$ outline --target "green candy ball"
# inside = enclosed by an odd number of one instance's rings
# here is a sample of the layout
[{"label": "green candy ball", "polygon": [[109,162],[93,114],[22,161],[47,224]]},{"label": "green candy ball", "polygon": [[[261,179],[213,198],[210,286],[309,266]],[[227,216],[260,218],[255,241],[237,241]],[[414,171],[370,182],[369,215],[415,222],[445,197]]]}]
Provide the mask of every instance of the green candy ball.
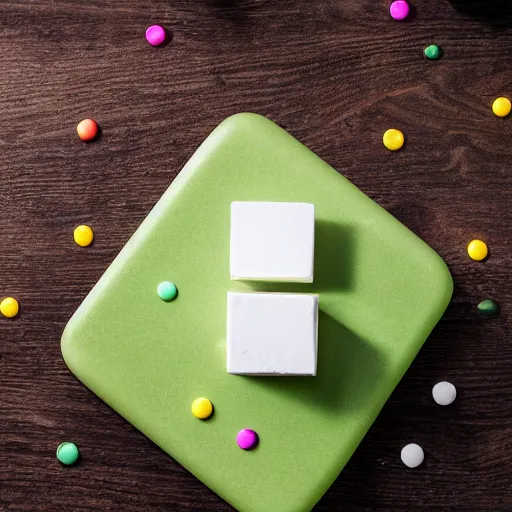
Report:
[{"label": "green candy ball", "polygon": [[494,318],[498,316],[500,312],[499,305],[491,299],[487,299],[480,302],[477,307],[479,313],[482,317],[489,318]]},{"label": "green candy ball", "polygon": [[63,464],[67,465],[71,465],[75,463],[78,459],[79,455],[79,451],[77,446],[73,443],[69,442],[62,442],[58,447],[56,451],[56,455],[58,460]]},{"label": "green candy ball", "polygon": [[429,59],[438,59],[440,56],[440,48],[436,45],[429,45],[424,51],[425,56]]},{"label": "green candy ball", "polygon": [[176,298],[177,294],[177,288],[175,284],[168,281],[164,281],[159,284],[157,288],[157,293],[160,298],[165,301],[171,301]]}]

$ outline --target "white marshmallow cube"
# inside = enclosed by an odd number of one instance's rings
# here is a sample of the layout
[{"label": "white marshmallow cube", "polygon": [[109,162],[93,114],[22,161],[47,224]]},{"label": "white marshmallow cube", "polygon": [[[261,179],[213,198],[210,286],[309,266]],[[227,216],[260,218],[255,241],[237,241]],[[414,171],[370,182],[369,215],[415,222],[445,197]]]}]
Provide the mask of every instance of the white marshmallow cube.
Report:
[{"label": "white marshmallow cube", "polygon": [[255,293],[244,293],[228,292],[227,317],[227,371],[232,374],[255,375],[295,375],[316,376],[317,360],[318,296],[307,294]]},{"label": "white marshmallow cube", "polygon": [[298,282],[313,283],[314,251],[314,205],[305,203],[267,202],[232,202],[231,207],[230,263],[231,280]]}]

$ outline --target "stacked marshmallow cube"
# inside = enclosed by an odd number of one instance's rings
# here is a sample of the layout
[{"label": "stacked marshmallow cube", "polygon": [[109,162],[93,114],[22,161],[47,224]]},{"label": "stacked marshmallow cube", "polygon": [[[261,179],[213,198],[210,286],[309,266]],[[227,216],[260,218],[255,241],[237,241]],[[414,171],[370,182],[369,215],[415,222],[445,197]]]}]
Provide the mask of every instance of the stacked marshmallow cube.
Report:
[{"label": "stacked marshmallow cube", "polygon": [[[227,306],[227,371],[232,374],[255,375],[297,375],[316,376],[317,358],[318,296],[310,294],[264,293],[245,293],[229,292]],[[231,280],[309,283],[313,282],[315,217],[313,205],[304,203],[248,202],[233,202],[231,207],[230,258]]]}]

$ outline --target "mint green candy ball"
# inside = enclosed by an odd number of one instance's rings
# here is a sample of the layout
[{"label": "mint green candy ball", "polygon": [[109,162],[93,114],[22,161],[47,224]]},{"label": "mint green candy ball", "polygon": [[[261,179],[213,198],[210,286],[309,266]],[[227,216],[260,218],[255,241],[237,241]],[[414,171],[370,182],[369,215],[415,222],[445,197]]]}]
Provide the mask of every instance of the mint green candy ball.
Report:
[{"label": "mint green candy ball", "polygon": [[479,313],[482,317],[489,318],[494,318],[500,315],[500,307],[496,302],[491,299],[486,299],[479,303],[477,307]]},{"label": "mint green candy ball", "polygon": [[67,465],[71,465],[75,463],[78,459],[79,455],[79,451],[77,446],[73,443],[69,442],[62,442],[58,447],[56,453],[57,459],[63,464]]},{"label": "mint green candy ball", "polygon": [[429,59],[430,59],[434,60],[439,58],[441,53],[440,49],[437,45],[433,44],[434,45],[429,45],[424,51],[425,56]]},{"label": "mint green candy ball", "polygon": [[168,281],[164,281],[159,284],[157,288],[157,293],[160,298],[165,301],[171,301],[176,298],[177,294],[177,288],[175,284]]}]

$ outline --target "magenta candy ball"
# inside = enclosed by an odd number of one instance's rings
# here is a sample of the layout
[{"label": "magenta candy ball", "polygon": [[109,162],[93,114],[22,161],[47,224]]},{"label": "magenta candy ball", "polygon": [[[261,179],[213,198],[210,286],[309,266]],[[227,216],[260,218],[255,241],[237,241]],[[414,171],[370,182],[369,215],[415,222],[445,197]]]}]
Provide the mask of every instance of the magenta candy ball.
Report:
[{"label": "magenta candy ball", "polygon": [[146,38],[149,44],[153,46],[158,46],[164,43],[166,40],[167,35],[165,30],[162,26],[154,25],[149,27],[146,31]]},{"label": "magenta candy ball", "polygon": [[256,432],[250,429],[242,429],[238,434],[236,439],[239,447],[244,450],[250,450],[257,445],[259,440],[258,435]]},{"label": "magenta candy ball", "polygon": [[410,11],[410,7],[408,3],[404,0],[395,0],[390,6],[390,13],[393,19],[397,20],[401,20],[405,19],[408,15]]}]

